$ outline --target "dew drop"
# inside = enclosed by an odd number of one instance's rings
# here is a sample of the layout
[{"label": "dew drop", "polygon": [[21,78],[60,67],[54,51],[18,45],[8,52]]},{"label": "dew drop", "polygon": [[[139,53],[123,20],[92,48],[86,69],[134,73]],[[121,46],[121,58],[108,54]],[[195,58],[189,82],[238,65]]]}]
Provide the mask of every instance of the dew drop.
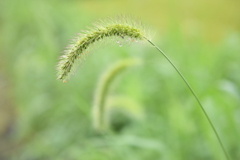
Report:
[{"label": "dew drop", "polygon": [[118,44],[121,42],[119,41],[115,42]]}]

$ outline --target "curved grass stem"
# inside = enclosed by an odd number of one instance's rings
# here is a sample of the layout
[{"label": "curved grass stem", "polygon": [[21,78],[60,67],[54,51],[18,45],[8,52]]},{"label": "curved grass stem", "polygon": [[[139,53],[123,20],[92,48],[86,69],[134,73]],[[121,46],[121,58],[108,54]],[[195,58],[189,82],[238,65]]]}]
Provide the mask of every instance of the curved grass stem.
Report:
[{"label": "curved grass stem", "polygon": [[220,137],[215,128],[207,113],[204,108],[199,99],[190,85],[182,74],[173,63],[164,52],[151,41],[149,39],[145,38],[148,42],[160,52],[168,61],[174,68],[180,76],[191,92],[197,101],[201,108],[208,121],[210,124],[210,125],[214,132],[216,137],[217,137],[219,143],[225,155],[227,160],[231,160],[230,159],[225,148],[224,147],[224,146],[220,138]]},{"label": "curved grass stem", "polygon": [[138,59],[125,59],[127,60],[122,60],[116,63],[112,66],[106,71],[104,73],[101,77],[99,81],[95,92],[92,110],[93,127],[97,132],[102,133],[108,129],[109,127],[109,123],[107,117],[107,111],[108,109],[106,105],[107,97],[108,92],[111,85],[118,75],[130,66],[139,64],[142,62]]}]

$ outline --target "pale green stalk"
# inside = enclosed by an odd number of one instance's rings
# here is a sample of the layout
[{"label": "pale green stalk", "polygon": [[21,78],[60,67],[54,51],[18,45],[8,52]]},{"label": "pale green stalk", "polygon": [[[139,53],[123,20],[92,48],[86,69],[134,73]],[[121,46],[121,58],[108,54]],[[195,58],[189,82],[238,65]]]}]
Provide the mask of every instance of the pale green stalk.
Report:
[{"label": "pale green stalk", "polygon": [[110,87],[114,79],[123,71],[128,67],[132,65],[140,63],[140,60],[136,59],[129,59],[125,60],[122,60],[118,62],[112,66],[106,71],[104,73],[100,78],[100,79],[97,85],[94,97],[92,112],[93,125],[94,129],[98,132],[102,132],[107,130],[108,128],[107,115],[106,117],[107,112],[106,105],[107,95]]},{"label": "pale green stalk", "polygon": [[227,160],[231,160],[230,159],[225,148],[224,147],[224,146],[212,122],[207,114],[207,113],[204,108],[197,96],[196,94],[190,85],[182,74],[177,68],[174,64],[162,50],[158,47],[151,41],[149,39],[145,38],[150,44],[154,47],[164,56],[177,72],[180,76],[191,92],[197,101],[200,106],[200,107],[202,110],[214,132],[214,133],[216,136],[221,147],[224,152],[225,156],[226,156]]}]

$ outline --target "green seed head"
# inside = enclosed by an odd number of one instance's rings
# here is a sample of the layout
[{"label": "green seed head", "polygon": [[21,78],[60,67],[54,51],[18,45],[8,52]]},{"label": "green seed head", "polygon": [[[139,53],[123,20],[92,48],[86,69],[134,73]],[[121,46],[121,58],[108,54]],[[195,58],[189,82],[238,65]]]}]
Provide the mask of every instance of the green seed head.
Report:
[{"label": "green seed head", "polygon": [[74,64],[77,59],[81,59],[88,51],[91,46],[96,42],[104,39],[108,37],[118,37],[125,40],[131,40],[132,42],[136,41],[140,41],[146,39],[146,33],[144,28],[141,23],[122,16],[123,17],[119,17],[105,21],[101,21],[101,22],[94,25],[95,27],[87,31],[82,32],[76,39],[76,41],[68,47],[68,48],[60,58],[60,60],[57,67],[57,74],[58,78],[56,79],[62,80],[64,83],[71,72]]}]

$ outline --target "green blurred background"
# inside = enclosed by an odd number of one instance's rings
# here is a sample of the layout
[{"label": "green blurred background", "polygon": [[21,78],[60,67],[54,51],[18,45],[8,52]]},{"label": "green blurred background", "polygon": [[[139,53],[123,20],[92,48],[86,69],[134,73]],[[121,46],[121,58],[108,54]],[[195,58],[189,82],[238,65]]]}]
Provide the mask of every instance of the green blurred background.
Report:
[{"label": "green blurred background", "polygon": [[[0,160],[7,160],[107,160],[144,160],[148,159],[181,160],[225,160],[224,155],[210,126],[198,105],[186,86],[169,63],[153,48],[148,44],[138,43],[121,47],[114,43],[95,49],[67,83],[57,82],[55,67],[61,52],[69,42],[80,30],[85,29],[98,19],[121,14],[133,15],[151,27],[154,34],[153,41],[168,55],[181,71],[194,89],[199,97],[218,132],[232,160],[240,159],[240,9],[240,0],[184,0],[180,1],[172,0],[88,0],[0,0]],[[108,95],[119,95],[127,97],[138,104],[139,108],[134,110],[131,105],[123,107],[125,111],[120,115],[115,117],[111,132],[99,136],[92,128],[91,111],[94,91],[99,78],[106,68],[122,59],[139,57],[144,61],[142,65],[130,68],[115,80]]]}]

